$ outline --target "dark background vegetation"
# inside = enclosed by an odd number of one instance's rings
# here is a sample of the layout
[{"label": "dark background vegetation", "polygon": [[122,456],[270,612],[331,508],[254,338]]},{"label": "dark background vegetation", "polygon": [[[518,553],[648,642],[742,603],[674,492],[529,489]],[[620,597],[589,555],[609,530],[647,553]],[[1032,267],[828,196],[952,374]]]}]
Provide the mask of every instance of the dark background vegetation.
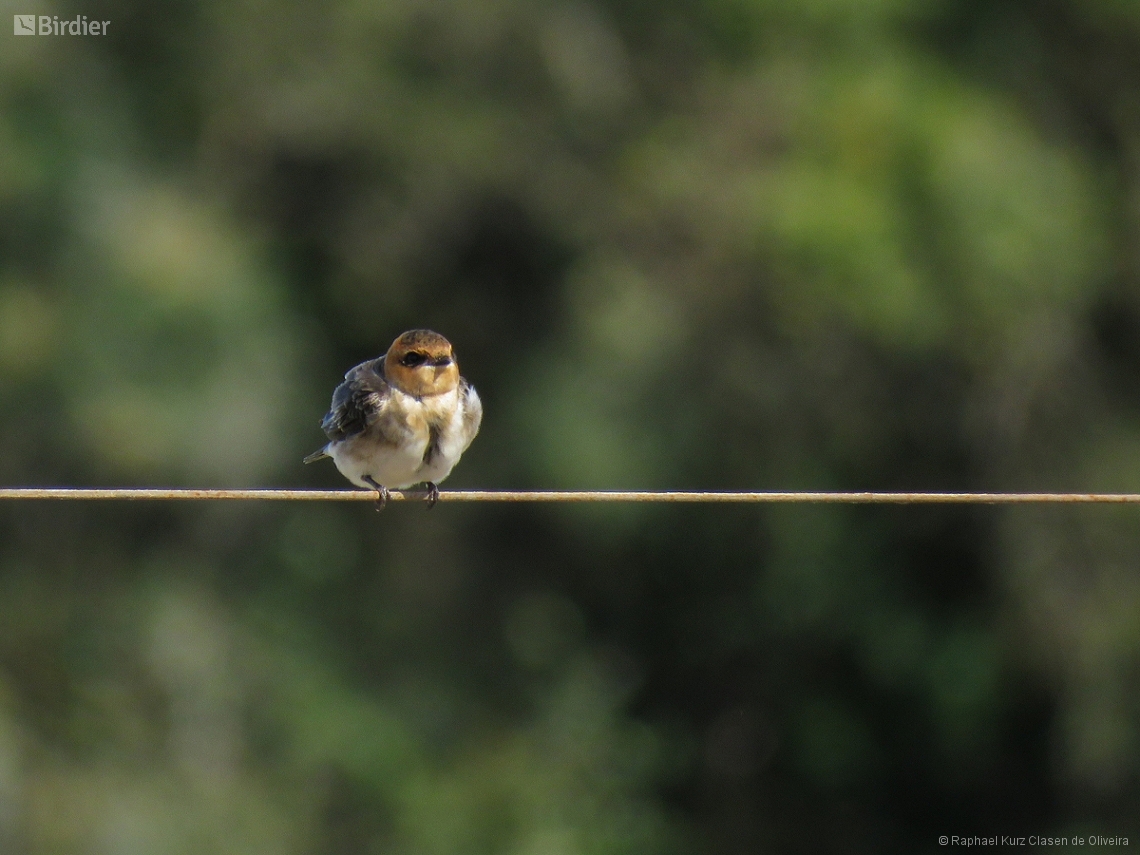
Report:
[{"label": "dark background vegetation", "polygon": [[[1140,490],[1140,7],[1128,0],[602,0],[404,0],[276,3],[101,0],[18,5],[6,11],[110,20],[106,38],[1,36],[0,81],[0,484],[343,487],[332,465],[301,467],[340,373],[413,326],[447,334],[487,405],[483,430],[446,488],[555,488]],[[1126,834],[1136,846],[1140,758],[1140,518],[1136,509],[1103,507],[791,507],[394,505],[379,516],[366,504],[6,504],[0,507],[0,851],[7,853],[329,853],[574,855],[580,853],[937,852],[937,835]]]}]

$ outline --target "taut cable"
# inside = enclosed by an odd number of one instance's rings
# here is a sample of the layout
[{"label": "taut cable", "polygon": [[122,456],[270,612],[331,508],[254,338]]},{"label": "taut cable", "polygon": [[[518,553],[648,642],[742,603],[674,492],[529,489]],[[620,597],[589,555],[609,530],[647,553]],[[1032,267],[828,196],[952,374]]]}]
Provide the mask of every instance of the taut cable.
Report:
[{"label": "taut cable", "polygon": [[[440,502],[639,502],[664,503],[942,504],[1140,504],[1140,494],[1118,493],[920,492],[708,491],[490,491],[461,490],[439,492]],[[21,488],[0,488],[0,500],[256,500],[279,501],[375,501],[379,493],[368,490],[220,489],[202,489],[25,487]],[[389,498],[396,501],[423,501],[424,493],[412,490],[391,490]]]}]

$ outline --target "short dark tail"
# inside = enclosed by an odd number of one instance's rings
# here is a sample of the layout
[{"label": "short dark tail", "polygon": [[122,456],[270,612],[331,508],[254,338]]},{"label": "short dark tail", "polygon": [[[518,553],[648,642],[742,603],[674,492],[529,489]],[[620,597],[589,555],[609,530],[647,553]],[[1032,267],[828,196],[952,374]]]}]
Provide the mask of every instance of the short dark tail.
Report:
[{"label": "short dark tail", "polygon": [[326,458],[330,457],[325,448],[323,448],[310,454],[303,459],[303,463],[307,464]]}]

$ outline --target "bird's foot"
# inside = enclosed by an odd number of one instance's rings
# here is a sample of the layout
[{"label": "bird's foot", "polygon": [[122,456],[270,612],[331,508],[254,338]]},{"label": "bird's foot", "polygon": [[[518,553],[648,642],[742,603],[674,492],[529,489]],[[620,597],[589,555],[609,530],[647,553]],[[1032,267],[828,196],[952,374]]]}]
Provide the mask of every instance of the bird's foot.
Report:
[{"label": "bird's foot", "polygon": [[439,499],[440,491],[438,487],[434,482],[429,481],[424,483],[426,484],[426,493],[427,509],[429,510],[433,508]]},{"label": "bird's foot", "polygon": [[365,475],[362,479],[374,487],[378,494],[376,502],[376,511],[379,512],[385,508],[389,497],[389,492],[388,488],[380,484],[370,476]]}]

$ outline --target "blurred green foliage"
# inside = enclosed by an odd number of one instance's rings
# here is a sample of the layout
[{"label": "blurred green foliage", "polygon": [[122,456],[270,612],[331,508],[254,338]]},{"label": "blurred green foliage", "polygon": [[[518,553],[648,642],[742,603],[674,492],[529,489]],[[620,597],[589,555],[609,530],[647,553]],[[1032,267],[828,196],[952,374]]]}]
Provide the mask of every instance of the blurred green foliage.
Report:
[{"label": "blurred green foliage", "polygon": [[[447,487],[1138,490],[1140,485],[1140,6],[1118,0],[669,1],[390,0],[386,2],[58,2],[7,11],[110,20],[108,37],[3,37],[0,83],[0,483],[18,485],[340,486],[332,467],[300,467],[339,374],[414,325],[443,331],[487,404],[484,429]],[[419,507],[100,505],[9,503],[0,509],[0,851],[15,853],[425,853],[933,852],[938,834],[1129,834],[1134,842],[1140,781],[1140,548],[1135,511],[1125,508],[622,507]]]}]

